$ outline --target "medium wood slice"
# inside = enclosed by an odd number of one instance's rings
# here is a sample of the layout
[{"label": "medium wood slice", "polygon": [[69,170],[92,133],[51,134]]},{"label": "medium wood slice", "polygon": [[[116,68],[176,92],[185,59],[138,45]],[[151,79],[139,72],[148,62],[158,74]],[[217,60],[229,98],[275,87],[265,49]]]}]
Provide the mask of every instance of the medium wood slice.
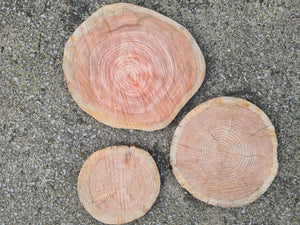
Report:
[{"label": "medium wood slice", "polygon": [[134,220],[144,215],[151,207],[155,201],[159,193],[160,187],[160,176],[155,162],[149,153],[141,149],[135,147],[119,146],[113,146],[98,151],[91,155],[84,164],[79,175],[78,184],[78,193],[80,200],[88,212],[96,219],[102,222],[110,224],[123,224]]},{"label": "medium wood slice", "polygon": [[171,146],[171,164],[175,175],[179,183],[195,197],[201,200],[211,204],[223,207],[238,207],[252,202],[261,196],[268,188],[276,175],[278,167],[277,158],[277,141],[274,127],[268,117],[257,107],[251,103],[243,99],[228,97],[219,97],[201,104],[190,112],[180,123],[177,128],[174,135]]},{"label": "medium wood slice", "polygon": [[63,62],[63,69],[70,93],[82,109],[101,122],[116,128],[138,129],[151,131],[166,127],[174,118],[180,110],[201,86],[205,75],[205,63],[204,58],[196,42],[189,32],[182,26],[174,21],[154,11],[141,7],[124,3],[120,3],[102,7],[78,27],[66,43]]}]

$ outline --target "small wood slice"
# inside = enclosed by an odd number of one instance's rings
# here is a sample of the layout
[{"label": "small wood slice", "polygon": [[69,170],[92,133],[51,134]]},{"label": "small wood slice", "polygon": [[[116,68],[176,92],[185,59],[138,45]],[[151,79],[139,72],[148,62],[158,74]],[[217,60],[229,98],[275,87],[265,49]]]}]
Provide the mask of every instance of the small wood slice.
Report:
[{"label": "small wood slice", "polygon": [[135,147],[121,146],[113,146],[98,151],[91,155],[84,164],[79,175],[78,184],[78,193],[80,200],[88,212],[96,219],[102,222],[110,224],[123,224],[134,220],[144,215],[151,207],[155,201],[159,193],[160,187],[160,176],[155,162],[149,153],[141,149]]},{"label": "small wood slice", "polygon": [[81,108],[99,121],[116,128],[138,129],[151,131],[164,128],[172,121],[180,110],[201,86],[205,75],[205,63],[204,58],[196,42],[190,33],[180,24],[158,13],[146,8],[124,3],[103,6],[78,27],[66,43],[63,61],[63,69],[70,93]]},{"label": "small wood slice", "polygon": [[175,175],[179,183],[195,197],[201,200],[211,204],[223,207],[238,207],[252,202],[261,196],[268,188],[276,175],[278,167],[277,158],[277,141],[274,127],[268,117],[257,107],[251,103],[243,99],[228,97],[219,97],[201,104],[190,112],[180,123],[177,128],[174,135],[171,146],[171,164]]}]

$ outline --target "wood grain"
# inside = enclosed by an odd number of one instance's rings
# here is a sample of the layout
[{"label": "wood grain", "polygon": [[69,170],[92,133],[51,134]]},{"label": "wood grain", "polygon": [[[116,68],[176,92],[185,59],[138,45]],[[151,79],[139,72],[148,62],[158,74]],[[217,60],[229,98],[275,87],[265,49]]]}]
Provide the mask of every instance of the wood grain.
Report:
[{"label": "wood grain", "polygon": [[98,151],[91,155],[84,164],[79,175],[78,182],[78,193],[80,200],[88,212],[96,219],[102,222],[110,224],[123,224],[134,220],[144,215],[151,207],[155,201],[159,193],[160,187],[160,176],[155,162],[149,153],[141,149],[131,146],[113,146]]},{"label": "wood grain", "polygon": [[243,99],[228,97],[219,97],[201,104],[190,112],[180,123],[177,128],[173,137],[171,147],[171,164],[175,175],[179,183],[195,197],[201,200],[211,204],[223,207],[235,207],[244,205],[254,201],[262,195],[270,185],[276,175],[278,167],[277,158],[277,141],[274,127],[269,119],[262,110],[251,103]]},{"label": "wood grain", "polygon": [[205,74],[205,62],[202,53],[193,37],[182,25],[158,13],[146,8],[124,3],[120,3],[102,7],[76,29],[66,44],[63,62],[63,69],[70,93],[81,108],[99,121],[116,128],[138,129],[151,131],[166,127],[174,118],[180,110],[199,88],[203,81]]}]

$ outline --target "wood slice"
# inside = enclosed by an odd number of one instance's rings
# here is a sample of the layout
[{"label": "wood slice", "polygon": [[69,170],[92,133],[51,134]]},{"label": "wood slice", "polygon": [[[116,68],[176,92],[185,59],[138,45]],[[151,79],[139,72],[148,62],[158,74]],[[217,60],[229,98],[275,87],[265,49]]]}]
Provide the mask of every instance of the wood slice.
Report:
[{"label": "wood slice", "polygon": [[66,43],[63,61],[63,69],[70,93],[81,108],[99,121],[116,128],[138,129],[152,131],[166,127],[175,117],[180,110],[201,86],[205,75],[205,63],[204,58],[196,42],[190,33],[180,24],[154,11],[141,7],[124,3],[120,3],[102,7],[78,27]]},{"label": "wood slice", "polygon": [[269,119],[262,110],[251,103],[243,99],[228,97],[220,97],[208,101],[200,105],[187,114],[187,116],[181,121],[176,130],[171,145],[171,164],[175,175],[179,183],[195,197],[201,200],[211,204],[223,207],[238,207],[252,202],[261,196],[268,188],[276,175],[278,169],[277,156],[277,141],[274,127]]},{"label": "wood slice", "polygon": [[88,212],[96,219],[102,222],[110,224],[123,224],[134,220],[144,215],[151,207],[155,201],[159,193],[160,187],[160,176],[155,162],[149,153],[141,149],[135,147],[121,146],[113,146],[98,151],[91,155],[84,164],[79,175],[78,184],[78,193],[80,200]]}]

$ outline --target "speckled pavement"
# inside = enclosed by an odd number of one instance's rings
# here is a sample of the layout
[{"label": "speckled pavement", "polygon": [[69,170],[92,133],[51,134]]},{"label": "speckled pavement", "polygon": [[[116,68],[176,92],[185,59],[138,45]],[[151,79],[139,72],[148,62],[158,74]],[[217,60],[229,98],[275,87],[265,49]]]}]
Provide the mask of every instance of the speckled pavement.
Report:
[{"label": "speckled pavement", "polygon": [[[206,59],[207,71],[203,85],[170,125],[164,129],[153,132],[145,132],[132,130],[114,129],[98,122],[80,109],[69,94],[62,70],[62,60],[65,43],[75,29],[89,16],[103,5],[118,1],[85,1],[65,0],[57,1],[1,0],[0,5],[0,164],[0,224],[101,224],[92,218],[84,209],[77,196],[77,178],[81,167],[88,156],[99,149],[113,145],[135,145],[148,151],[157,162],[162,182],[160,195],[151,210],[143,217],[130,224],[300,224],[300,206],[299,202],[300,190],[299,99],[300,94],[299,63],[299,1],[243,1],[175,0],[126,1],[155,10],[175,20],[185,26],[196,39]],[[257,105],[267,114],[275,126],[279,143],[278,150],[279,170],[276,178],[266,193],[252,204],[238,208],[225,209],[213,206],[197,200],[180,187],[172,173],[169,161],[169,150],[171,138],[180,120],[193,108],[206,100],[223,95],[241,97]]]}]

